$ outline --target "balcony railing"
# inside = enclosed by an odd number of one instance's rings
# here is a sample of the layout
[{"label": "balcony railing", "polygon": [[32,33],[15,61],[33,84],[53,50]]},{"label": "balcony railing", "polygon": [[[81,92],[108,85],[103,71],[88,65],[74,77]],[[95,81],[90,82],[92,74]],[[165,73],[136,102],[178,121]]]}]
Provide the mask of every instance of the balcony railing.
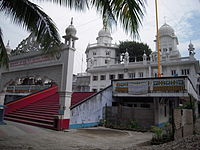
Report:
[{"label": "balcony railing", "polygon": [[88,44],[87,48],[90,48],[99,46],[103,46],[116,48],[119,47],[115,44],[107,43],[96,43],[92,44]]}]

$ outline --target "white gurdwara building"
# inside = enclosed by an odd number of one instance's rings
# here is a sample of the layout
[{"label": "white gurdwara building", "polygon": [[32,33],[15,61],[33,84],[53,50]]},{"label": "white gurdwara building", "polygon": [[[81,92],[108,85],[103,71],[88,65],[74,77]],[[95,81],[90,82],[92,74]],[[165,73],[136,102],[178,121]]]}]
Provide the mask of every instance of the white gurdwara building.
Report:
[{"label": "white gurdwara building", "polygon": [[[87,71],[90,75],[90,91],[99,91],[103,89],[111,84],[111,80],[116,79],[126,79],[141,78],[156,77],[158,72],[157,67],[157,51],[151,53],[149,57],[144,53],[143,57],[143,61],[136,62],[129,62],[129,56],[128,51],[120,56],[120,61],[118,61],[116,54],[116,50],[118,46],[116,44],[112,44],[112,39],[109,29],[104,28],[99,31],[96,44],[89,44],[86,50],[87,67]],[[195,59],[194,54],[195,56],[194,48],[193,44],[190,42],[188,50],[189,52],[189,57],[181,57],[180,53],[177,47],[178,43],[178,39],[172,27],[165,23],[165,24],[160,27],[159,32],[160,37],[161,59],[161,69],[162,77],[179,76],[189,76],[190,79],[195,87],[199,92],[199,86],[198,79],[200,71],[199,61]]]}]

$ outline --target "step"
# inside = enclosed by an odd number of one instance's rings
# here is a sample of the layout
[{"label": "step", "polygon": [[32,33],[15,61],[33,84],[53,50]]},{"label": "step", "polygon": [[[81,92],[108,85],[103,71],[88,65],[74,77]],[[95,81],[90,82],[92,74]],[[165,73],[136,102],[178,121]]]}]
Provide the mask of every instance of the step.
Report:
[{"label": "step", "polygon": [[[34,111],[36,110],[36,111],[44,111],[45,113],[46,111],[58,111],[59,109],[58,108],[37,108],[36,106],[35,108],[21,108],[20,110],[33,110]],[[18,110],[19,110],[19,109]]]},{"label": "step", "polygon": [[58,100],[54,100],[50,99],[46,100],[42,99],[43,100],[40,100],[33,103],[55,103],[53,102],[57,103],[60,101]]},{"label": "step", "polygon": [[40,100],[33,103],[41,103],[39,104],[46,103],[59,103],[59,100],[47,100],[49,101],[45,100],[41,99],[43,100]]},{"label": "step", "polygon": [[[40,116],[41,114],[42,113],[32,112],[25,112],[17,111],[13,111],[15,112],[10,112],[12,113],[21,115],[21,114],[34,115]],[[42,116],[47,117],[53,117],[55,115],[49,114],[42,114]]]},{"label": "step", "polygon": [[8,114],[6,115],[5,116],[5,117],[16,118],[24,120],[27,120],[35,122],[43,123],[48,124],[52,124],[53,126],[54,120],[53,119],[49,120],[51,119],[42,119],[31,117],[22,116],[16,115]]},{"label": "step", "polygon": [[51,108],[55,108],[59,109],[59,106],[26,106],[22,108],[46,108],[44,109]]},{"label": "step", "polygon": [[34,113],[35,112],[41,114],[49,114],[54,115],[58,114],[58,110],[57,112],[55,111],[39,111],[27,110],[23,110],[19,109],[21,110],[17,110],[17,112],[23,112],[24,113],[29,112],[33,112]]},{"label": "step", "polygon": [[60,110],[58,109],[53,109],[55,110],[47,109],[36,109],[38,108],[32,109],[27,109],[23,108],[25,109],[19,109],[16,111],[20,110],[29,111],[30,113],[30,111],[34,112],[47,113],[45,112],[52,113],[56,113]]},{"label": "step", "polygon": [[49,102],[59,102],[59,100],[57,99],[47,98],[49,99],[42,99],[34,103],[38,103]]},{"label": "step", "polygon": [[51,120],[55,118],[54,117],[53,115],[46,116],[33,114],[28,114],[16,112],[12,112],[8,114],[11,115],[16,115],[21,116],[30,117],[42,119],[47,119]]},{"label": "step", "polygon": [[45,128],[52,129],[56,129],[52,126],[54,125],[51,125],[43,123],[35,122],[21,119],[8,117],[3,118],[6,120],[17,122],[18,122],[31,125]]},{"label": "step", "polygon": [[28,107],[49,107],[47,106],[59,107],[59,105],[51,104],[38,105],[34,105],[33,104],[25,106]]}]

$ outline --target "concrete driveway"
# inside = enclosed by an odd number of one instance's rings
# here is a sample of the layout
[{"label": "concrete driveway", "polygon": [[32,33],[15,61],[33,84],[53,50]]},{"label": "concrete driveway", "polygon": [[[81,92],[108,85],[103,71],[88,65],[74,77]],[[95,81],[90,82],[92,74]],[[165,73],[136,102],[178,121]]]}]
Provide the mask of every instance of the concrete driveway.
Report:
[{"label": "concrete driveway", "polygon": [[111,149],[115,150],[120,149],[128,149],[134,147],[143,143],[151,140],[152,134],[147,132],[145,133],[129,131],[109,129],[101,127],[90,128],[78,129],[72,129],[64,132],[45,129],[31,126],[14,122],[6,121],[7,125],[0,125],[0,150],[6,149],[6,150],[10,149],[15,150],[43,150],[75,150],[82,149],[80,150],[97,149]]}]

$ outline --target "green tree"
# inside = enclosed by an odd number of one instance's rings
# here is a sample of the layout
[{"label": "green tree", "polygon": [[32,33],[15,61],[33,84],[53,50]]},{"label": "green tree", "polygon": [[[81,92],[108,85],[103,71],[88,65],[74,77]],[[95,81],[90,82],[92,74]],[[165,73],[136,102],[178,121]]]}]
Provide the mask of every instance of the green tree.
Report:
[{"label": "green tree", "polygon": [[[0,11],[9,17],[11,17],[13,22],[23,27],[27,30],[31,32],[35,35],[37,41],[43,45],[45,53],[55,53],[60,43],[60,37],[58,33],[57,29],[50,17],[40,9],[40,7],[33,3],[28,0],[0,0]],[[118,21],[121,23],[126,32],[130,31],[130,34],[134,37],[138,36],[138,28],[141,23],[142,18],[144,14],[145,6],[145,0],[86,0],[37,0],[40,1],[47,1],[52,2],[77,10],[83,10],[88,9],[91,7],[95,7],[97,11],[102,15],[102,18],[106,19],[109,25]],[[8,58],[3,40],[3,35],[0,29],[0,66],[4,65],[8,66]]]},{"label": "green tree", "polygon": [[145,52],[148,57],[151,53],[152,52],[148,45],[146,44],[133,41],[123,41],[123,42],[121,41],[119,45],[119,47],[117,51],[117,54],[116,54],[118,57],[118,59],[121,53],[125,53],[127,50],[129,54],[130,59],[129,57],[129,61],[131,62],[135,61],[135,56],[137,61],[142,61],[143,59],[144,50]]}]

